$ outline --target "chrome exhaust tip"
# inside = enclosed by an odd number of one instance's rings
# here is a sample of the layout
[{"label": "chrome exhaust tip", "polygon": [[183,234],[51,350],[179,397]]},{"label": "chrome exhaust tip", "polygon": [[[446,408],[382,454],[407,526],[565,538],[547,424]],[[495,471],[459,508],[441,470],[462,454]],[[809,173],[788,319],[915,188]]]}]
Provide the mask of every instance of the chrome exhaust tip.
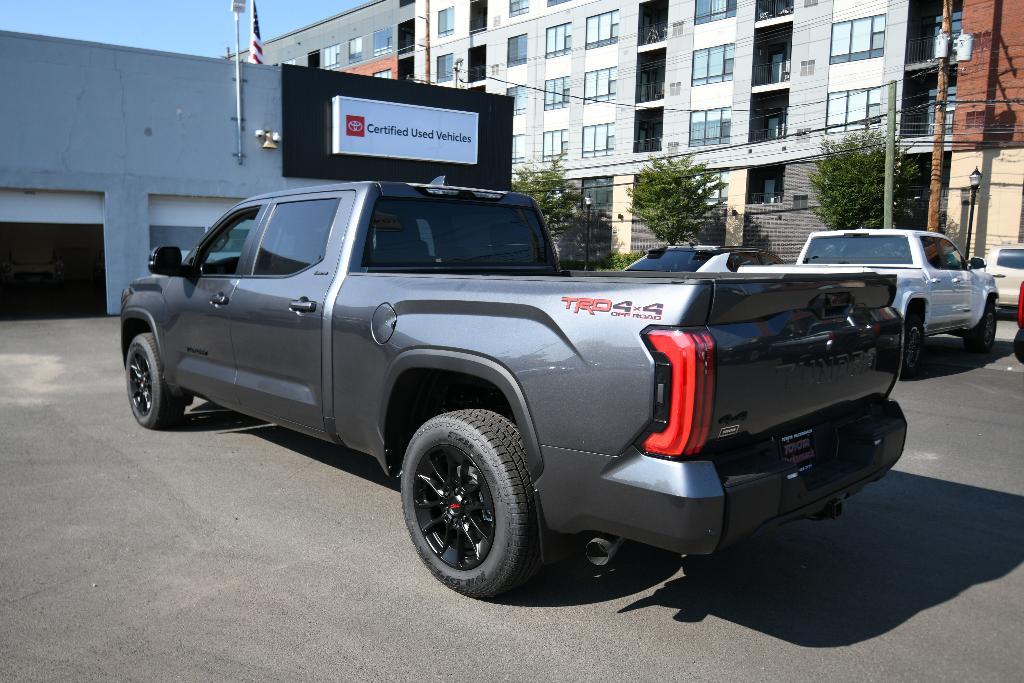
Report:
[{"label": "chrome exhaust tip", "polygon": [[624,539],[620,537],[607,538],[599,536],[592,539],[585,545],[585,555],[587,560],[594,566],[604,566],[610,563],[623,543]]}]

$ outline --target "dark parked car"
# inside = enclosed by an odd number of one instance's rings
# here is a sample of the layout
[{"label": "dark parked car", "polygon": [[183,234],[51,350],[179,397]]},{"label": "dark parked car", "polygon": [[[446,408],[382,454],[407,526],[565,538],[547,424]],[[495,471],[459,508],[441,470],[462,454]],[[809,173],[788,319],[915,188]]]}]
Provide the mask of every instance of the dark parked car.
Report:
[{"label": "dark parked car", "polygon": [[534,201],[520,194],[448,187],[364,182],[287,191],[248,199],[229,211],[183,260],[177,246],[154,249],[149,276],[134,281],[122,296],[121,341],[130,407],[138,423],[151,430],[173,426],[194,396],[374,456],[387,473],[400,478],[403,511],[413,544],[427,568],[445,585],[472,597],[492,596],[528,580],[540,566],[586,544],[593,562],[606,561],[624,537],[685,554],[710,554],[766,527],[801,518],[838,516],[843,499],[884,475],[902,454],[906,423],[899,406],[888,398],[899,371],[902,322],[892,307],[894,276],[867,274],[619,273],[562,271]]},{"label": "dark parked car", "polygon": [[726,253],[730,254],[726,264],[729,271],[736,272],[741,265],[772,265],[784,263],[779,257],[769,251],[746,247],[692,245],[688,246],[672,246],[649,250],[646,255],[629,266],[626,270],[631,271],[696,272],[714,257]]}]

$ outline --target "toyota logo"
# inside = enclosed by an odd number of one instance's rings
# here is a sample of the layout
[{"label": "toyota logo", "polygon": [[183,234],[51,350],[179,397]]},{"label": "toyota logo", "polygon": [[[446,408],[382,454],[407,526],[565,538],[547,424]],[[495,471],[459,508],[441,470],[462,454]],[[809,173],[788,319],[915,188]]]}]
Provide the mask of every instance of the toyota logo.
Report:
[{"label": "toyota logo", "polygon": [[363,123],[359,120],[353,119],[348,122],[348,129],[353,132],[358,132],[362,131],[363,127]]},{"label": "toyota logo", "polygon": [[363,116],[353,115],[346,115],[345,120],[346,135],[350,136],[363,137],[365,134],[365,120]]}]

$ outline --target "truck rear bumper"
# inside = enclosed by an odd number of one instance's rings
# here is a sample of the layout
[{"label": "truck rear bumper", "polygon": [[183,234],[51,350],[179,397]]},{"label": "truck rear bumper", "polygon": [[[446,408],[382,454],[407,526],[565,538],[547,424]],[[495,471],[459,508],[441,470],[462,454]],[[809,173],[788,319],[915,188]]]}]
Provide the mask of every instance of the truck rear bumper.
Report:
[{"label": "truck rear bumper", "polygon": [[615,457],[557,448],[543,448],[544,471],[535,484],[546,530],[566,534],[597,532],[616,535],[683,554],[708,554],[753,534],[764,528],[819,514],[834,500],[845,498],[883,476],[902,455],[907,423],[897,403],[891,401],[871,406],[854,418],[815,427],[815,438],[821,452],[811,468],[781,459],[776,438],[732,453],[716,454],[715,461],[677,461],[649,457],[634,449]]}]

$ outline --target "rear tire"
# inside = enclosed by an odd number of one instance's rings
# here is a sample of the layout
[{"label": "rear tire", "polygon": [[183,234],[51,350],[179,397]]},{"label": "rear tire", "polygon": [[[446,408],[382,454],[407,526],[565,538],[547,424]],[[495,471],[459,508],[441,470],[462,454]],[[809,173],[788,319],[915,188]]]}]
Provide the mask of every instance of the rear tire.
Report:
[{"label": "rear tire", "polygon": [[491,411],[473,409],[445,413],[428,420],[414,434],[406,452],[401,479],[403,511],[411,539],[423,563],[437,579],[450,588],[471,598],[493,597],[528,581],[539,569],[541,563],[538,524],[532,484],[519,431],[511,421]]},{"label": "rear tire", "polygon": [[982,317],[976,325],[965,333],[963,339],[966,350],[973,353],[989,353],[994,343],[996,324],[996,318],[994,302],[990,298],[986,303]]},{"label": "rear tire", "polygon": [[180,422],[191,399],[187,397],[175,396],[164,379],[164,369],[154,335],[150,333],[142,333],[133,338],[126,353],[125,371],[129,402],[133,415],[139,424],[147,429],[160,430]]},{"label": "rear tire", "polygon": [[921,365],[921,358],[923,354],[925,339],[924,319],[919,313],[914,312],[907,314],[905,321],[903,345],[903,356],[901,372],[901,379],[913,378],[919,373]]}]

